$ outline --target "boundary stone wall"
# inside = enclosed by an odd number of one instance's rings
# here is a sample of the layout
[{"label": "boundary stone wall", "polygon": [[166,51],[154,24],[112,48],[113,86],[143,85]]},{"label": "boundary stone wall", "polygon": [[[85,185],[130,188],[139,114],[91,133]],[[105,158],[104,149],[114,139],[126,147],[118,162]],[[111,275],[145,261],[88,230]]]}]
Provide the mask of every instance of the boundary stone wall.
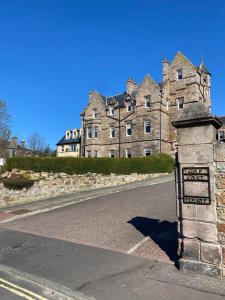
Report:
[{"label": "boundary stone wall", "polygon": [[9,178],[12,174],[23,175],[27,175],[31,178],[35,180],[34,184],[30,189],[16,190],[10,190],[4,187],[3,183],[0,181],[0,207],[4,207],[9,206],[40,200],[71,193],[87,190],[108,187],[113,186],[117,186],[137,181],[147,180],[162,175],[157,173],[153,174],[141,174],[133,173],[129,175],[115,175],[117,174],[105,175],[91,173],[84,175],[69,175],[65,173],[55,173],[37,172],[18,170],[15,169],[10,172],[6,172],[0,177],[5,178]]}]

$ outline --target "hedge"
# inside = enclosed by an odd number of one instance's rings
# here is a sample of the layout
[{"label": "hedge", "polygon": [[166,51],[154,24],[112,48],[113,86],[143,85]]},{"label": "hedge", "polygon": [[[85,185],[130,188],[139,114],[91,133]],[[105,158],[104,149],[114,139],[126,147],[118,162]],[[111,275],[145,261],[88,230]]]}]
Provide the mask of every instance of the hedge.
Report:
[{"label": "hedge", "polygon": [[54,172],[52,173],[63,172],[69,174],[79,174],[94,173],[109,174],[111,173],[120,174],[143,173],[141,174],[162,173],[171,173],[173,169],[174,163],[172,157],[166,154],[156,154],[146,157],[120,158],[78,158],[38,157],[30,157],[12,158],[8,158],[4,167],[4,170],[12,170],[13,168],[23,170],[29,170],[37,172]]}]

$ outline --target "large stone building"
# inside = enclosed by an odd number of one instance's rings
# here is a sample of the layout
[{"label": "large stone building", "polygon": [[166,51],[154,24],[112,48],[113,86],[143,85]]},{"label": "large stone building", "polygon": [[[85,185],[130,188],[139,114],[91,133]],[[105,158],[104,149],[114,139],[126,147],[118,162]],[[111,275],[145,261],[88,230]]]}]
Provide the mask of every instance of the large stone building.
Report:
[{"label": "large stone building", "polygon": [[138,84],[130,78],[126,82],[126,91],[117,95],[106,97],[94,91],[89,93],[89,103],[81,115],[83,134],[81,140],[81,155],[88,157],[120,157],[143,156],[161,152],[172,154],[176,146],[176,132],[171,124],[178,112],[191,103],[196,102],[200,102],[205,104],[210,111],[211,108],[210,87],[211,76],[202,62],[199,66],[196,66],[185,57],[182,53],[178,52],[171,63],[164,58],[162,65],[162,82],[158,83],[153,80],[150,75],[146,75],[142,83]]}]

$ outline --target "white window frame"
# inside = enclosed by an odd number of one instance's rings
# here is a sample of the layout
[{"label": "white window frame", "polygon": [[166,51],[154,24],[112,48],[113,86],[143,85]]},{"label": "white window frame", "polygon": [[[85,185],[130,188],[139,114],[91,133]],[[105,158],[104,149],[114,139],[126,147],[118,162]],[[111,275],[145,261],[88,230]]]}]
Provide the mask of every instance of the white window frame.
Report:
[{"label": "white window frame", "polygon": [[[218,139],[219,141],[223,141],[225,137],[225,135],[224,131],[220,130],[219,132],[218,130]],[[222,138],[220,134],[222,133]]]},{"label": "white window frame", "polygon": [[[151,134],[152,131],[151,122],[150,120],[145,120],[144,123],[144,133],[147,134]],[[150,130],[148,133],[146,129],[147,128],[148,125],[150,128]],[[149,125],[148,124],[149,122]]]},{"label": "white window frame", "polygon": [[[177,99],[177,104],[178,110],[183,110],[184,108],[184,97],[180,97],[178,98]],[[182,99],[182,108],[180,108],[180,102]]]},{"label": "white window frame", "polygon": [[94,157],[98,157],[98,150],[94,150]]},{"label": "white window frame", "polygon": [[65,148],[64,150],[64,145],[61,146],[61,151],[64,152]]},{"label": "white window frame", "polygon": [[181,68],[182,69],[177,69],[177,80],[183,80],[183,69]]},{"label": "white window frame", "polygon": [[113,149],[112,148],[109,152],[109,156],[110,158],[114,158],[115,156],[115,150]]},{"label": "white window frame", "polygon": [[[126,158],[128,158],[132,157],[132,152],[130,148],[128,149],[126,149]],[[130,156],[129,157],[129,155],[130,155]]]},{"label": "white window frame", "polygon": [[131,107],[132,109],[131,102],[128,102],[126,107],[126,111],[129,112],[131,112]]},{"label": "white window frame", "polygon": [[93,111],[93,115],[92,113],[93,119],[97,119],[97,108],[94,108]]},{"label": "white window frame", "polygon": [[[110,126],[110,138],[115,138],[115,126]],[[114,132],[114,137],[112,133]]]},{"label": "white window frame", "polygon": [[72,132],[68,131],[66,133],[66,137],[67,141],[69,139],[71,139],[71,133]]},{"label": "white window frame", "polygon": [[[130,122],[131,123],[126,123],[126,136],[132,136],[132,123]],[[128,130],[130,130],[130,134],[128,134]]]},{"label": "white window frame", "polygon": [[[145,147],[144,150],[144,156],[148,156],[152,155],[152,149],[149,147]],[[146,154],[149,153],[149,155]]]},{"label": "white window frame", "polygon": [[87,157],[92,157],[91,154],[91,150],[87,150]]},{"label": "white window frame", "polygon": [[152,96],[148,95],[146,96],[145,97],[145,108],[150,108],[151,104],[151,97]]},{"label": "white window frame", "polygon": [[114,107],[110,106],[109,109],[109,115],[113,116],[115,113]]},{"label": "white window frame", "polygon": [[99,128],[100,127],[96,126],[94,128],[94,138],[97,139],[99,138]]},{"label": "white window frame", "polygon": [[87,131],[86,136],[87,139],[92,139],[93,134],[92,131],[92,127],[90,126],[91,127],[87,127]]}]

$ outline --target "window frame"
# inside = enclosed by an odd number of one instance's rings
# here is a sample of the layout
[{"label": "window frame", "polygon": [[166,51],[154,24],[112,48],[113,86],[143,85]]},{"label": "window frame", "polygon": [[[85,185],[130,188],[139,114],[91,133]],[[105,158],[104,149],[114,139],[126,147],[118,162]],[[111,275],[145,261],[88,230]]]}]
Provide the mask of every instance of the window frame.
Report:
[{"label": "window frame", "polygon": [[97,119],[97,108],[94,108],[92,112],[93,119]]},{"label": "window frame", "polygon": [[92,139],[93,137],[93,135],[92,128],[93,130],[92,126],[88,126],[87,129],[86,138],[88,139]]},{"label": "window frame", "polygon": [[[184,97],[180,97],[178,98],[177,99],[177,106],[178,110],[183,110],[184,108]],[[180,102],[182,99],[182,108],[180,108]]]},{"label": "window frame", "polygon": [[132,157],[132,153],[131,148],[127,148],[126,151],[126,158],[131,158]]},{"label": "window frame", "polygon": [[184,78],[183,73],[183,69],[181,68],[179,69],[177,69],[177,80],[183,80]]},{"label": "window frame", "polygon": [[[145,120],[144,123],[144,133],[147,134],[151,134],[152,132],[151,120],[149,119],[147,120]],[[148,133],[146,129],[148,125],[150,130],[149,131]],[[149,123],[149,125],[146,124]]]},{"label": "window frame", "polygon": [[[110,158],[114,158],[115,156],[115,149],[111,149],[110,151],[109,149],[109,156]],[[112,153],[113,153],[113,154],[112,155]]]},{"label": "window frame", "polygon": [[[110,126],[110,136],[109,134],[110,138],[115,138],[115,126]],[[114,133],[114,136],[111,134]]]},{"label": "window frame", "polygon": [[[152,155],[152,149],[149,147],[144,147],[144,155],[145,157],[148,156]],[[149,153],[147,156],[148,151]]]},{"label": "window frame", "polygon": [[94,128],[94,139],[98,139],[99,137],[99,128],[100,127],[96,126]]},{"label": "window frame", "polygon": [[109,109],[109,115],[111,116],[115,115],[115,110],[113,106],[110,106]]},{"label": "window frame", "polygon": [[[218,133],[218,139],[219,141],[223,141],[225,138],[225,132],[223,130],[219,130]],[[222,133],[222,139],[220,135],[220,134]]]},{"label": "window frame", "polygon": [[145,95],[145,108],[150,108],[151,106],[151,95],[147,95],[146,97]]},{"label": "window frame", "polygon": [[131,107],[131,102],[129,102],[131,101],[127,102],[126,109],[127,112],[131,112],[132,106]]},{"label": "window frame", "polygon": [[[130,122],[128,123],[126,123],[126,136],[132,136],[132,123]],[[128,133],[130,129],[130,134],[128,134]],[[128,128],[129,125],[130,128]]]}]

